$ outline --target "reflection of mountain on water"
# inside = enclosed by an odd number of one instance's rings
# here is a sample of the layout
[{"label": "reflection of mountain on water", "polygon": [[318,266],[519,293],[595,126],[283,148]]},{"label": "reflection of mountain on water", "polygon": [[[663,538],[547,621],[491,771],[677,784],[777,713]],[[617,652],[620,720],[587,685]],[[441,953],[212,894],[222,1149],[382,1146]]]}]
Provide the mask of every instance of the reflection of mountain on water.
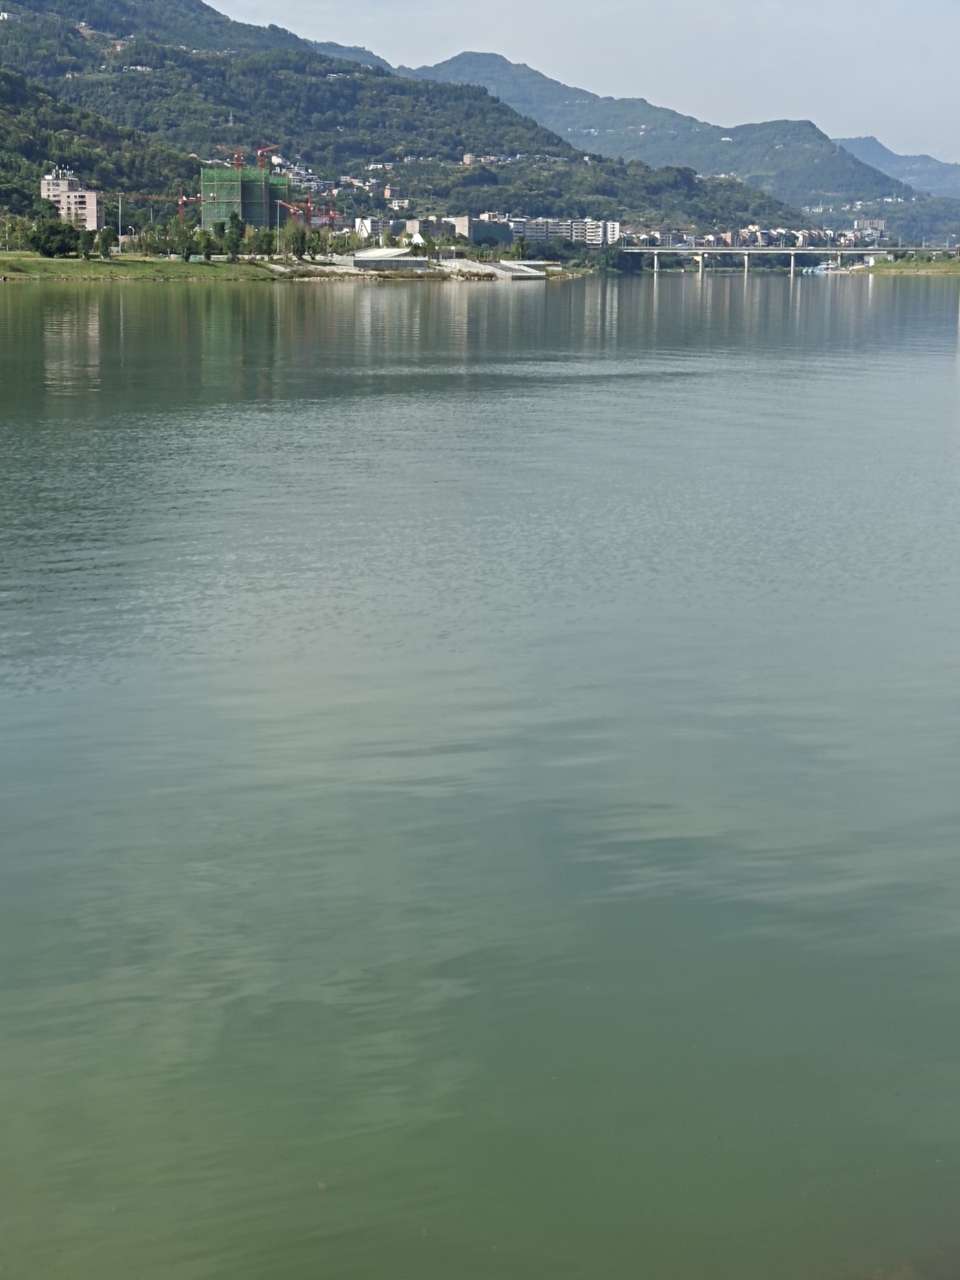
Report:
[{"label": "reflection of mountain on water", "polygon": [[662,277],[657,280],[588,279],[565,287],[333,286],[0,290],[4,465],[0,470],[0,985],[3,1233],[0,1266],[19,1274],[172,1280],[617,1275],[799,1279],[849,1273],[951,1238],[959,1138],[955,1116],[957,852],[955,670],[960,572],[956,471],[956,282]]},{"label": "reflection of mountain on water", "polygon": [[[562,286],[349,285],[188,288],[149,286],[96,290],[46,288],[27,296],[25,289],[5,290],[0,305],[18,303],[17,343],[3,357],[21,368],[40,363],[39,377],[13,394],[32,397],[38,412],[57,414],[57,396],[71,395],[71,413],[80,419],[97,413],[96,394],[105,382],[127,395],[129,413],[169,413],[183,407],[258,401],[290,404],[375,395],[400,395],[427,380],[438,393],[456,393],[469,384],[475,366],[483,371],[486,394],[495,394],[497,367],[506,390],[547,377],[575,376],[586,360],[614,361],[663,355],[713,357],[746,341],[755,357],[792,361],[922,339],[953,304],[948,288],[921,292],[876,279],[837,281],[763,279],[694,274],[648,279],[593,278]],[[531,368],[527,351],[536,342],[538,369]]]}]

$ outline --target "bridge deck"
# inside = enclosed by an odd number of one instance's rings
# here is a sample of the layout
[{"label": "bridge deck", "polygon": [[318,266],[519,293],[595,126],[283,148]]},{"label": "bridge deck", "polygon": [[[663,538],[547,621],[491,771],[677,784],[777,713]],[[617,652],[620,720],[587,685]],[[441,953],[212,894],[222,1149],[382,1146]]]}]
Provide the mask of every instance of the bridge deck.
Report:
[{"label": "bridge deck", "polygon": [[623,246],[622,252],[656,255],[687,255],[732,256],[741,257],[745,255],[758,256],[810,255],[831,256],[864,256],[876,254],[945,253],[960,256],[960,246],[941,247],[919,246],[862,246],[856,247],[800,246],[683,246]]}]

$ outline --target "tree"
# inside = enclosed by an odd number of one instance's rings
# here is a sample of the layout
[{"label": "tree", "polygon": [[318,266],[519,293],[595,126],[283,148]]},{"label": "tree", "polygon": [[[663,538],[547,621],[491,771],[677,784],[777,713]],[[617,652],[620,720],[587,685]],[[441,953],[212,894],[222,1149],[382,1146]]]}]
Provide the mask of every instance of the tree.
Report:
[{"label": "tree", "polygon": [[85,260],[89,260],[93,251],[95,240],[94,233],[89,230],[85,229],[79,232],[78,241],[78,251]]},{"label": "tree", "polygon": [[111,255],[111,249],[117,238],[116,233],[111,226],[105,226],[98,233],[96,242],[97,246],[97,250],[101,258],[105,260],[109,259]]},{"label": "tree", "polygon": [[174,242],[177,253],[184,262],[189,262],[195,247],[195,229],[184,222],[179,222],[174,233]]},{"label": "tree", "polygon": [[515,260],[523,259],[528,256],[527,245],[526,241],[523,236],[518,236],[504,253],[503,256],[508,259]]},{"label": "tree", "polygon": [[231,212],[224,239],[224,246],[230,261],[234,262],[238,261],[240,250],[242,246],[245,232],[245,225],[236,212]]},{"label": "tree", "polygon": [[625,256],[622,253],[618,245],[613,244],[604,247],[598,256],[602,269],[608,271],[616,271],[621,269],[622,265],[622,260]]},{"label": "tree", "polygon": [[272,255],[275,250],[275,234],[270,229],[263,227],[254,231],[250,239],[250,252],[255,255],[266,256]]},{"label": "tree", "polygon": [[298,259],[302,259],[306,253],[307,245],[307,232],[302,224],[295,222],[287,225],[284,237],[287,250]]},{"label": "tree", "polygon": [[209,262],[212,257],[214,249],[214,242],[213,238],[209,232],[204,230],[200,232],[197,238],[197,247],[205,262]]},{"label": "tree", "polygon": [[310,233],[308,246],[310,255],[314,258],[325,256],[330,251],[330,236],[328,231],[315,228]]},{"label": "tree", "polygon": [[76,252],[79,240],[79,232],[73,225],[59,220],[45,219],[37,223],[29,235],[28,242],[31,248],[46,258],[65,257]]}]

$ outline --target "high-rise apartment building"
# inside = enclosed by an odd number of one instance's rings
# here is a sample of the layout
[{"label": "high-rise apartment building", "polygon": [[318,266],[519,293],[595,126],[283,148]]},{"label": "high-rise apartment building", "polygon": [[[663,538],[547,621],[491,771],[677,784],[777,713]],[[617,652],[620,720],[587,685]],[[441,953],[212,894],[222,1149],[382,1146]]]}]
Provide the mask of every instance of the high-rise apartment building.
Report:
[{"label": "high-rise apartment building", "polygon": [[62,221],[70,223],[81,230],[96,231],[103,225],[103,204],[100,192],[84,188],[69,168],[57,168],[41,178],[41,197],[53,203],[57,207]]}]

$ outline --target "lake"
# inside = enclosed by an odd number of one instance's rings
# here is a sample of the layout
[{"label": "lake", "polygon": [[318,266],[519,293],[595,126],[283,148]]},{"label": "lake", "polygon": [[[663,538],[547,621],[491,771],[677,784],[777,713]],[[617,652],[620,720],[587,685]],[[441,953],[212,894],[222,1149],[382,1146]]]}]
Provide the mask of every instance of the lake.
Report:
[{"label": "lake", "polygon": [[0,1272],[6,1279],[187,1280],[600,1280],[826,1280],[957,1275],[960,1172],[960,288],[951,279],[764,278],[758,273],[522,285],[0,286],[0,1114]]}]

